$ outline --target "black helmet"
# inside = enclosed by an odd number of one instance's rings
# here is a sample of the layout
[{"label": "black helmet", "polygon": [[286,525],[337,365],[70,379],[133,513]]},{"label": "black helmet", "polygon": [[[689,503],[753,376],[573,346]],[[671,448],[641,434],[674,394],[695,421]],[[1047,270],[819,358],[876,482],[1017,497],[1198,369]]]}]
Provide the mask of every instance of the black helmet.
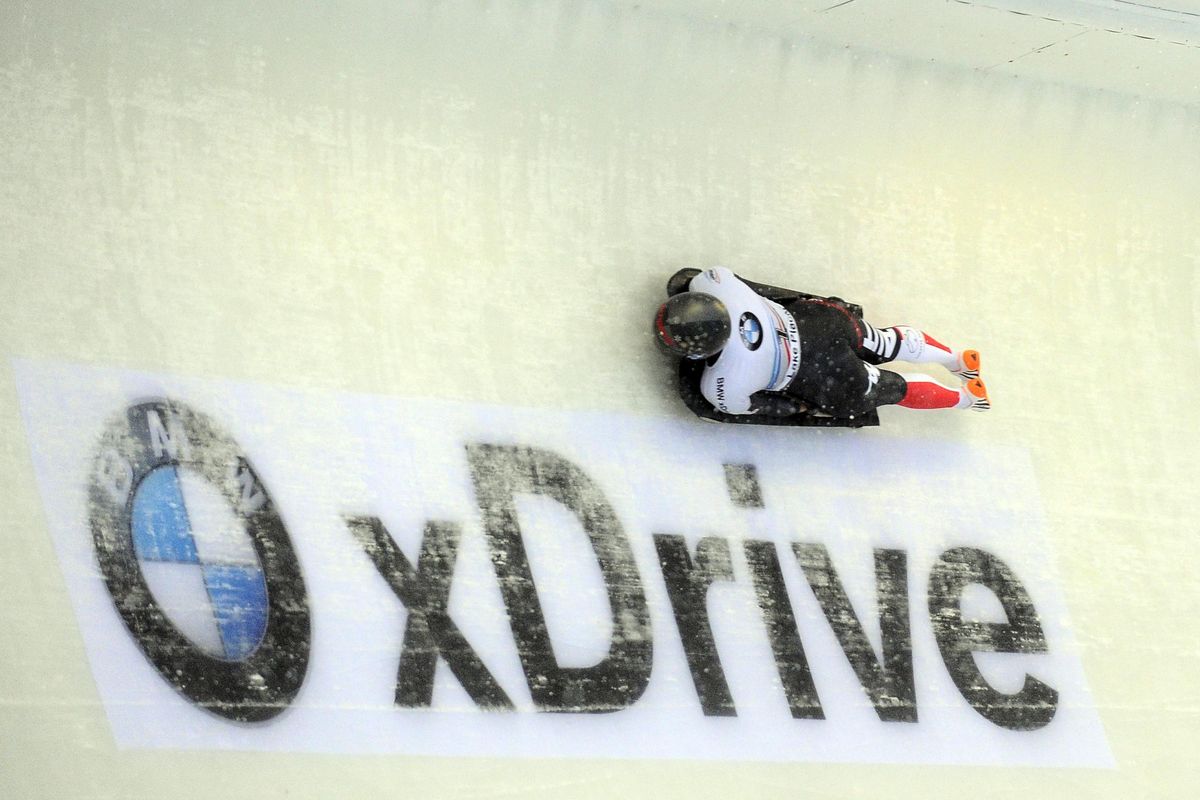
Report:
[{"label": "black helmet", "polygon": [[660,344],[672,353],[690,358],[706,358],[724,349],[732,329],[727,307],[716,297],[701,292],[688,291],[673,296],[658,309],[655,320],[655,333]]}]

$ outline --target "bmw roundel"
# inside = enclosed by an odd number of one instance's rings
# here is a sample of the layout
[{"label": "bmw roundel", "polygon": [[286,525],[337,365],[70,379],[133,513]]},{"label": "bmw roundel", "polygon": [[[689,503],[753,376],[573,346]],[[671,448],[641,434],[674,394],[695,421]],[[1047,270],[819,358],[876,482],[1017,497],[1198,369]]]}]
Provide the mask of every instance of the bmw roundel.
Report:
[{"label": "bmw roundel", "polygon": [[750,312],[746,312],[741,315],[739,322],[739,331],[743,342],[748,349],[755,350],[762,344],[763,338],[763,329],[762,325],[756,316]]},{"label": "bmw roundel", "polygon": [[161,400],[137,404],[110,420],[102,436],[89,485],[89,515],[98,559],[107,588],[124,623],[161,676],[192,702],[224,717],[244,721],[268,720],[288,706],[304,680],[310,648],[310,623],[305,586],[289,537],[264,485],[236,444],[208,418],[176,402]]}]

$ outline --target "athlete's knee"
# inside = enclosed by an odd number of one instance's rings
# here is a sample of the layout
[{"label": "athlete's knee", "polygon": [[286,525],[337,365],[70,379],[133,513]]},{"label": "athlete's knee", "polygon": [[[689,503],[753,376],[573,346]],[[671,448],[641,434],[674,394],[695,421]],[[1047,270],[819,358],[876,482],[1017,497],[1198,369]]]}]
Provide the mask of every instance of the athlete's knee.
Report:
[{"label": "athlete's knee", "polygon": [[906,384],[902,376],[896,373],[865,362],[861,373],[853,383],[853,392],[851,396],[856,400],[855,405],[862,411],[872,410],[878,406],[897,403],[904,396]]},{"label": "athlete's knee", "polygon": [[822,411],[840,417],[856,416],[868,413],[880,406],[898,403],[905,396],[906,382],[902,376],[894,372],[880,369],[874,365],[863,363],[860,369],[837,376],[825,376],[818,386],[817,405]]},{"label": "athlete's knee", "polygon": [[876,364],[889,362],[895,360],[900,349],[902,338],[900,328],[896,327],[881,329],[876,328],[866,321],[862,320],[863,337],[859,349],[859,355],[869,363]]},{"label": "athlete's knee", "polygon": [[904,397],[907,390],[907,382],[900,374],[887,370],[878,370],[880,376],[874,391],[874,406],[889,405],[899,403]]}]

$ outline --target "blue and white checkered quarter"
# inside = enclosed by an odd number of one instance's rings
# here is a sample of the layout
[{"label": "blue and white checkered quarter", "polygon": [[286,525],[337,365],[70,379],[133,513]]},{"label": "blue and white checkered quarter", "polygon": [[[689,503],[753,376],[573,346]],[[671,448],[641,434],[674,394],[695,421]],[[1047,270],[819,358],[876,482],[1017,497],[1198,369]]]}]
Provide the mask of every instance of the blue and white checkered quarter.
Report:
[{"label": "blue and white checkered quarter", "polygon": [[133,500],[131,532],[141,571],[155,599],[174,625],[201,650],[220,659],[240,661],[252,654],[263,638],[269,616],[265,576],[243,522],[218,489],[192,471],[169,464],[153,470],[138,487]]}]

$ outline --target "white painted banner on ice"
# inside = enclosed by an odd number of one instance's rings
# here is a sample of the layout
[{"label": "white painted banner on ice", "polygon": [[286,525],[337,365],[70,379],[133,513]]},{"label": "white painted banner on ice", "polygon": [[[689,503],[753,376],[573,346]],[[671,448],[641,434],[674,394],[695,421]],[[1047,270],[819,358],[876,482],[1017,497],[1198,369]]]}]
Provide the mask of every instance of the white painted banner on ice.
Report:
[{"label": "white painted banner on ice", "polygon": [[611,414],[511,408],[290,389],[21,360],[15,366],[26,426],[49,523],[102,698],[119,746],[506,756],[569,756],[1105,766],[1112,761],[1078,657],[1044,535],[1033,471],[1021,449],[881,438],[868,432],[753,429]]}]

